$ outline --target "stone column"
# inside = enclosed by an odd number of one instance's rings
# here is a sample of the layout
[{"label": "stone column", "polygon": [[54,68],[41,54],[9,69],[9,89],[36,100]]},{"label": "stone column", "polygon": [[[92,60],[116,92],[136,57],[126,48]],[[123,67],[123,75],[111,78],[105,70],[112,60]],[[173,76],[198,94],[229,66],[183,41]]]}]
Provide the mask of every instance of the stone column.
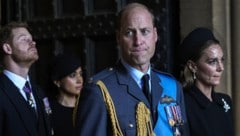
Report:
[{"label": "stone column", "polygon": [[231,33],[230,20],[230,0],[225,0],[221,1],[217,0],[212,0],[212,15],[213,13],[212,19],[212,23],[213,31],[215,35],[220,42],[223,48],[225,61],[224,64],[224,71],[222,75],[221,85],[217,86],[216,90],[221,92],[226,93],[231,96],[232,96],[232,82],[231,72],[232,74],[231,65],[232,60],[231,53],[231,42],[230,37],[231,39],[230,31]]},{"label": "stone column", "polygon": [[240,129],[236,129],[239,128],[240,128],[240,114],[239,116],[240,110],[240,15],[239,17],[240,9],[240,0],[233,0],[231,4],[231,25],[232,37],[231,35],[232,47],[232,61],[233,59],[232,66],[233,75],[232,73],[233,98],[233,102],[235,110],[234,119],[235,122],[236,136],[239,136],[240,134]]}]

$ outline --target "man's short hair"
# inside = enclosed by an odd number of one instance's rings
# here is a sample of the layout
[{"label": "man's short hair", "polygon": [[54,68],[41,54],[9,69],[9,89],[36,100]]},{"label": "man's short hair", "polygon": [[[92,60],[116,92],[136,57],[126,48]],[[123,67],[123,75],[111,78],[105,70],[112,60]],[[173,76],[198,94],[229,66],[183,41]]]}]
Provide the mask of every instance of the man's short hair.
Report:
[{"label": "man's short hair", "polygon": [[12,42],[13,35],[12,34],[12,30],[16,28],[22,27],[28,29],[28,25],[24,22],[11,22],[1,28],[0,31],[0,48],[1,46],[0,53],[0,60],[2,60],[4,55],[3,49],[2,48],[4,43],[7,43]]}]

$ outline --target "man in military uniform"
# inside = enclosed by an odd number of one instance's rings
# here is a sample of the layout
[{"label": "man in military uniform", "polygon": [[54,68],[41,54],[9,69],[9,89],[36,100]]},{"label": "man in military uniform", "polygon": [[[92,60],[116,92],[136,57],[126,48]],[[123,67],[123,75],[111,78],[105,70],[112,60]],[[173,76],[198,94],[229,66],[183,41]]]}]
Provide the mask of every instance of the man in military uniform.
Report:
[{"label": "man in military uniform", "polygon": [[[91,81],[82,92],[79,102],[77,117],[77,136],[111,136],[116,135],[133,136],[140,135],[145,136],[154,134],[153,129],[155,130],[159,118],[159,114],[157,109],[160,104],[161,97],[163,93],[163,88],[160,84],[162,79],[158,78],[160,74],[172,78],[170,75],[156,71],[150,66],[150,60],[154,54],[157,40],[158,39],[157,30],[154,24],[154,17],[146,6],[138,3],[130,3],[120,11],[117,24],[117,40],[121,57],[118,63],[114,68],[107,69],[95,75]],[[179,104],[181,108],[180,114],[184,114],[180,118],[184,120],[185,118],[185,112],[184,108],[181,87],[177,82],[176,87],[176,100],[172,98],[163,98],[164,100],[168,100]],[[146,95],[143,90],[146,90],[142,78],[145,75],[151,79],[147,81],[146,80],[148,92]],[[165,125],[170,126],[167,120]]]}]

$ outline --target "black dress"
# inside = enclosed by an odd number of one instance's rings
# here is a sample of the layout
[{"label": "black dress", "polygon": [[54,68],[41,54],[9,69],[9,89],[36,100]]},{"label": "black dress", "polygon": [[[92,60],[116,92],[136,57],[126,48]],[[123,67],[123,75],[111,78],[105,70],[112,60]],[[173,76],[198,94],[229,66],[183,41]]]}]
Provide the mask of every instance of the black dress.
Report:
[{"label": "black dress", "polygon": [[188,90],[184,90],[185,101],[186,107],[186,111],[188,119],[189,127],[191,136],[234,136],[233,118],[232,109],[232,103],[231,99],[228,95],[220,93],[212,92],[212,97],[213,101],[212,102],[195,86],[192,87],[192,88]]},{"label": "black dress", "polygon": [[56,101],[51,101],[52,115],[52,123],[55,135],[53,136],[72,136],[74,133],[73,120],[72,122],[73,112],[74,107],[66,107],[60,104]]}]

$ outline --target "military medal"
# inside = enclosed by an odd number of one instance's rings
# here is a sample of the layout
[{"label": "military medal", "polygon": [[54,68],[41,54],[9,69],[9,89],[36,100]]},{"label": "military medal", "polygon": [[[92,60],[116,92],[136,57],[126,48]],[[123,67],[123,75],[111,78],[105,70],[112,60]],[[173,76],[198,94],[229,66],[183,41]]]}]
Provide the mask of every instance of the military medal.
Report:
[{"label": "military medal", "polygon": [[52,113],[52,111],[47,97],[45,97],[43,98],[43,102],[45,109],[45,111],[48,115]]},{"label": "military medal", "polygon": [[172,126],[174,126],[176,122],[172,119],[169,119],[169,122],[170,126],[174,127]]},{"label": "military medal", "polygon": [[181,136],[181,134],[178,128],[179,127],[174,127],[175,131],[174,129],[174,136]]},{"label": "military medal", "polygon": [[178,127],[183,124],[183,121],[180,107],[179,105],[176,105],[172,106],[165,106],[165,110],[168,120],[169,124],[172,128],[174,136],[181,136],[181,134]]},{"label": "military medal", "polygon": [[170,106],[166,106],[165,109],[165,111],[167,115],[168,121],[170,126],[173,127],[175,124],[176,123],[173,117],[173,116]]}]

